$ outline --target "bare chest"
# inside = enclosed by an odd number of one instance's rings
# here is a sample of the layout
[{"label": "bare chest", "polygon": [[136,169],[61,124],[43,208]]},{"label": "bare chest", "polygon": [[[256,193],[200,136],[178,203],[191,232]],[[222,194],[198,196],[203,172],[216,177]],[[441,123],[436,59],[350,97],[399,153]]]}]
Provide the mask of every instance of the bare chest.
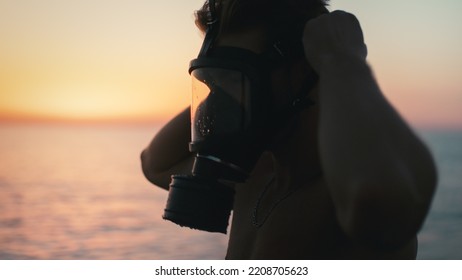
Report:
[{"label": "bare chest", "polygon": [[276,185],[271,187],[251,183],[237,187],[233,218],[227,258],[255,258],[259,259],[276,258],[294,259],[298,258],[305,259],[312,255],[318,255],[333,245],[333,241],[338,240],[339,229],[335,219],[334,208],[322,178],[318,178],[318,180],[297,186],[293,188],[280,188]]},{"label": "bare chest", "polygon": [[295,176],[289,172],[278,172],[278,165],[265,154],[255,168],[253,176],[244,184],[236,186],[236,193],[227,254],[227,259],[413,259],[416,255],[416,239],[399,249],[386,252],[367,247],[349,239],[342,230],[337,221],[335,206],[331,198],[327,184],[323,176],[314,176],[316,172],[310,170],[315,168],[307,168],[306,172],[299,167],[307,164],[293,164],[292,168],[298,171]]}]

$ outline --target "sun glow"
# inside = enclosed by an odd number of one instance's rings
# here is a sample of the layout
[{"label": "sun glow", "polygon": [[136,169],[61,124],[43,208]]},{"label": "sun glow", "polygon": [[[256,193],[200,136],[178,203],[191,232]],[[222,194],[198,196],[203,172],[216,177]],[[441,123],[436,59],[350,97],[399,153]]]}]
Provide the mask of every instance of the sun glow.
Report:
[{"label": "sun glow", "polygon": [[[166,120],[189,104],[191,84],[187,71],[188,62],[196,56],[203,39],[194,24],[193,12],[202,5],[203,0],[191,0],[178,2],[166,1],[136,1],[120,0],[43,1],[19,0],[15,1],[0,1],[0,121],[17,119],[93,121],[139,121]],[[341,9],[354,13],[361,22],[369,50],[369,59],[385,95],[411,123],[439,125],[444,123],[462,127],[462,88],[460,84],[462,61],[462,37],[457,28],[462,25],[458,12],[462,7],[462,2],[444,0],[437,2],[408,1],[396,9],[393,1],[375,2],[336,0],[331,2],[330,10]]]},{"label": "sun glow", "polygon": [[[27,119],[35,119],[81,121],[106,121],[110,120],[119,121],[136,121],[161,120],[170,115],[181,107],[186,107],[189,99],[175,100],[169,99],[167,94],[165,98],[160,98],[154,95],[147,90],[143,93],[137,92],[131,94],[121,89],[101,86],[97,86],[67,85],[69,86],[53,87],[47,88],[30,93],[17,94],[3,99],[6,99],[0,106],[1,117],[15,119],[21,116]],[[139,98],[140,95],[145,98]]]}]

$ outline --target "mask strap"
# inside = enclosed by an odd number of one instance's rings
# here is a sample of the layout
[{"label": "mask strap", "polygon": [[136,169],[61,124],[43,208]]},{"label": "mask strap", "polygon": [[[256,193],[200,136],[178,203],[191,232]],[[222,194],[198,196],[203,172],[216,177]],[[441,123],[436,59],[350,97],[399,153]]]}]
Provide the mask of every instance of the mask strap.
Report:
[{"label": "mask strap", "polygon": [[213,23],[217,21],[216,12],[215,0],[209,0],[209,5],[210,18],[208,24]]},{"label": "mask strap", "polygon": [[219,26],[217,15],[215,3],[215,0],[209,0],[208,4],[209,10],[206,34],[200,51],[198,57],[206,56],[210,49],[211,49],[214,42],[218,34],[218,24]]},{"label": "mask strap", "polygon": [[[312,99],[308,97],[309,92],[315,87],[320,77],[312,70],[308,76],[301,89],[296,96],[292,103],[292,107],[296,113],[302,111],[307,108],[311,106],[316,104]],[[299,52],[297,54],[304,58],[304,54],[303,45],[301,42],[297,42],[294,46],[295,51],[301,51],[301,56]],[[326,7],[322,7],[321,14],[328,14],[329,12]],[[308,21],[303,21],[306,22]]]}]

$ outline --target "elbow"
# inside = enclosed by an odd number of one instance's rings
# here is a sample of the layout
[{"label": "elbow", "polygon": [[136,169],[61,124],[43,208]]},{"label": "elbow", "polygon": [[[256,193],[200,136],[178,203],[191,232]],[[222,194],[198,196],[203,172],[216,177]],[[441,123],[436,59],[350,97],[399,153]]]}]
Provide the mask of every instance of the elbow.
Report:
[{"label": "elbow", "polygon": [[152,166],[150,163],[149,157],[148,156],[146,150],[143,150],[140,155],[141,165],[142,172],[146,179],[152,183],[155,183],[157,175],[156,177],[156,175],[152,168]]},{"label": "elbow", "polygon": [[141,167],[143,174],[147,180],[151,183],[164,189],[168,189],[168,181],[167,183],[164,177],[166,176],[161,173],[163,172],[157,172],[154,168],[150,158],[146,150],[143,150],[140,156],[141,163]]}]

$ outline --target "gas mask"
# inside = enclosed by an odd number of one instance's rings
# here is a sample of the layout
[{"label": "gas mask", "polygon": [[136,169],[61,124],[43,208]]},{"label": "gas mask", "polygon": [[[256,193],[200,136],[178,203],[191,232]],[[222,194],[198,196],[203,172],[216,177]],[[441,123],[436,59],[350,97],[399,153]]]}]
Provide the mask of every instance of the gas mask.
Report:
[{"label": "gas mask", "polygon": [[[276,115],[272,107],[273,98],[271,91],[271,69],[287,61],[289,55],[285,52],[285,48],[293,54],[295,49],[303,56],[300,37],[296,48],[277,39],[268,50],[260,54],[242,48],[214,46],[218,30],[218,21],[215,10],[215,1],[209,1],[210,19],[203,44],[198,58],[191,61],[189,71],[192,79],[191,128],[191,139],[189,150],[196,155],[191,175],[173,175],[170,185],[168,199],[163,218],[183,226],[206,231],[226,233],[229,217],[233,207],[234,190],[232,186],[237,183],[245,182],[263,152],[267,147],[271,129],[277,119],[284,119],[284,115],[289,115],[295,108],[288,108],[287,112]],[[317,78],[314,74],[305,84],[301,94],[294,101],[294,107],[301,105],[296,101],[306,101],[305,96],[316,83]]]}]

